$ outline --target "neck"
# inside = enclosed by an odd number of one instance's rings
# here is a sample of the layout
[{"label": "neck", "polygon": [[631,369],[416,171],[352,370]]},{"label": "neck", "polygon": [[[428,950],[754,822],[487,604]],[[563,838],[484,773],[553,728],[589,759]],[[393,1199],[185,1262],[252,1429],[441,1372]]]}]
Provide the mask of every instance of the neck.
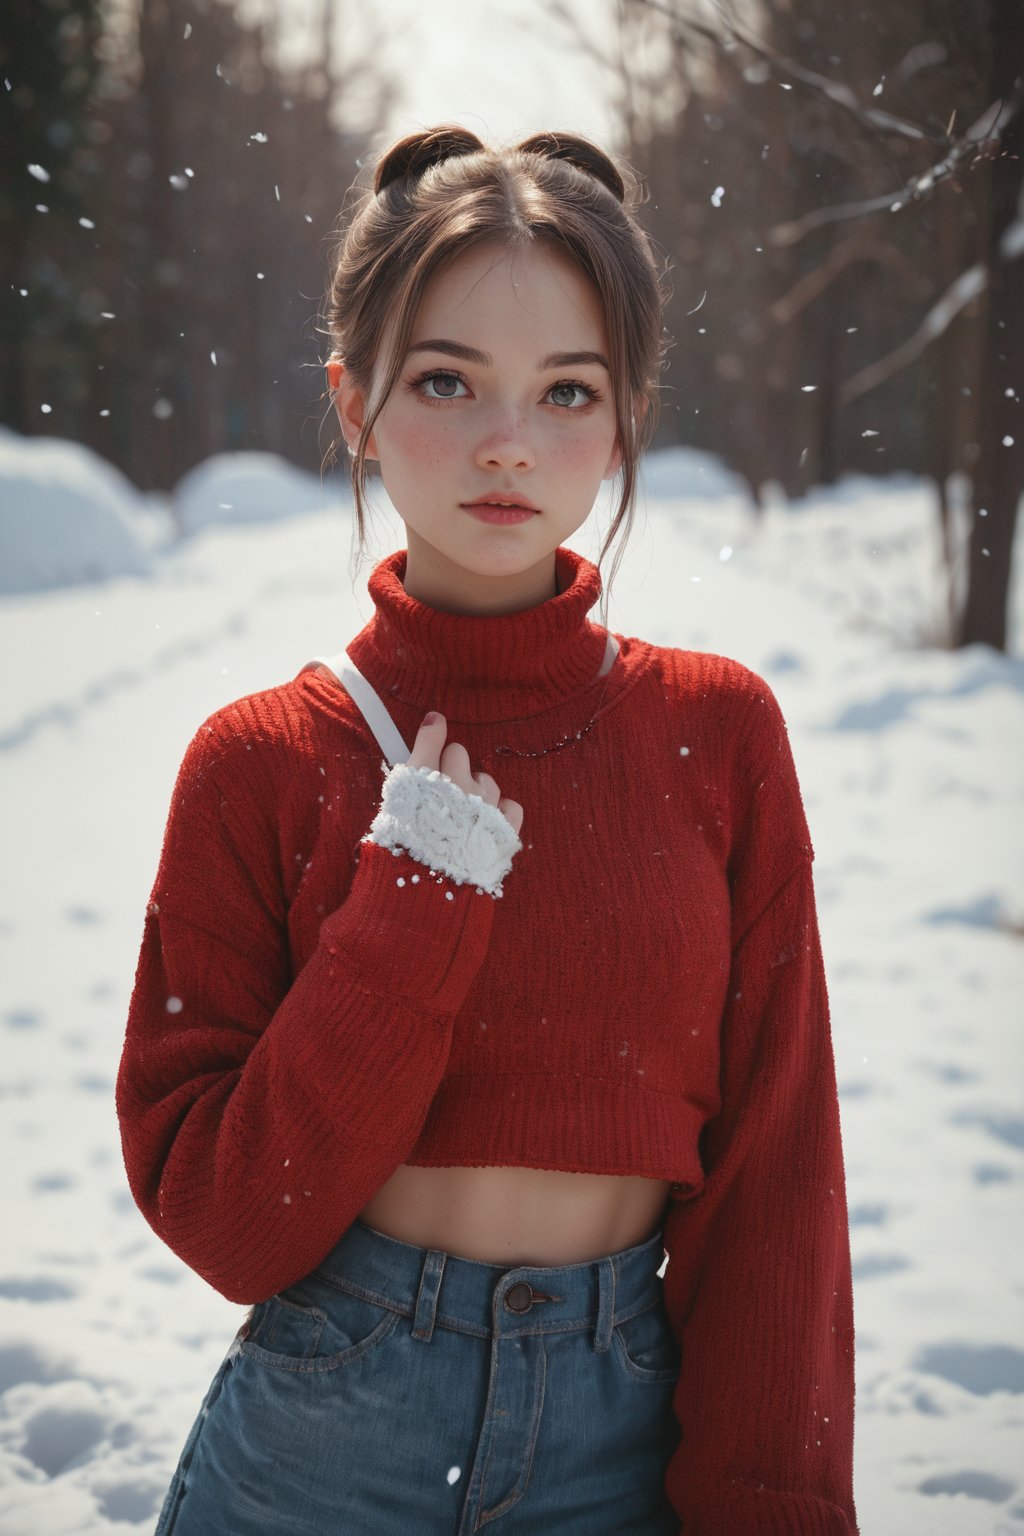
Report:
[{"label": "neck", "polygon": [[416,535],[415,530],[407,529],[408,541],[406,567],[403,584],[408,595],[423,604],[446,613],[479,617],[508,615],[534,607],[558,595],[555,551],[527,570],[507,574],[483,575],[457,565]]}]

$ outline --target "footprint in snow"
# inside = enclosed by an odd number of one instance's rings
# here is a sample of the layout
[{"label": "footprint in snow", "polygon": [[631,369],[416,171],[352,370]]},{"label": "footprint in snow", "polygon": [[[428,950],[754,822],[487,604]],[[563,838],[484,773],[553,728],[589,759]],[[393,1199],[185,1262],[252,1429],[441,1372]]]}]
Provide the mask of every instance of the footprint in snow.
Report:
[{"label": "footprint in snow", "polygon": [[927,1345],[918,1352],[913,1361],[914,1368],[950,1381],[977,1396],[987,1396],[997,1392],[1024,1394],[1024,1352],[1003,1344],[977,1345],[956,1341]]},{"label": "footprint in snow", "polygon": [[912,1267],[909,1260],[903,1255],[896,1253],[882,1253],[865,1256],[854,1260],[852,1264],[852,1277],[856,1282],[901,1272]]},{"label": "footprint in snow", "polygon": [[862,1203],[850,1206],[848,1219],[851,1227],[863,1226],[882,1227],[888,1222],[890,1214],[890,1207],[883,1203]]},{"label": "footprint in snow", "polygon": [[918,1485],[919,1491],[930,1496],[963,1494],[969,1497],[993,1503],[1002,1503],[1017,1491],[1015,1484],[1004,1479],[975,1469],[932,1475]]},{"label": "footprint in snow", "polygon": [[43,1017],[40,1012],[26,1008],[7,1009],[3,1015],[3,1021],[10,1028],[20,1030],[35,1029],[42,1023]]},{"label": "footprint in snow", "polygon": [[99,1074],[83,1074],[74,1079],[74,1086],[87,1092],[96,1094],[109,1095],[114,1092],[114,1082],[112,1078]]},{"label": "footprint in snow", "polygon": [[150,1522],[157,1513],[166,1490],[165,1484],[123,1481],[107,1485],[95,1485],[93,1489],[100,1511],[108,1520],[136,1524],[146,1521]]},{"label": "footprint in snow", "polygon": [[1024,1117],[1010,1111],[994,1110],[973,1110],[963,1109],[951,1116],[951,1123],[955,1125],[983,1129],[994,1139],[1017,1149],[1024,1150]]},{"label": "footprint in snow", "polygon": [[69,1364],[31,1344],[20,1342],[0,1345],[0,1395],[13,1387],[25,1384],[50,1384],[67,1378],[70,1370]]},{"label": "footprint in snow", "polygon": [[848,1081],[839,1085],[838,1094],[841,1102],[845,1102],[869,1098],[875,1095],[877,1091],[877,1084],[861,1079]]},{"label": "footprint in snow", "polygon": [[976,1165],[972,1170],[972,1177],[977,1185],[982,1186],[993,1184],[1011,1182],[1014,1177],[1014,1171],[1006,1165],[998,1164],[982,1163]]},{"label": "footprint in snow", "polygon": [[167,1285],[175,1285],[181,1283],[187,1272],[184,1267],[174,1268],[167,1265],[155,1264],[139,1271],[140,1278],[154,1281]]},{"label": "footprint in snow", "polygon": [[106,1414],[87,1400],[95,1395],[85,1384],[71,1382],[52,1390],[63,1393],[64,1400],[51,1402],[38,1409],[25,1420],[22,1453],[51,1479],[71,1466],[91,1459],[90,1453],[107,1437],[108,1425]]},{"label": "footprint in snow", "polygon": [[72,905],[65,909],[64,917],[70,922],[81,925],[91,926],[99,923],[103,920],[100,912],[93,908],[79,905]]},{"label": "footprint in snow", "polygon": [[34,1302],[45,1302],[71,1299],[78,1295],[77,1289],[61,1279],[44,1276],[21,1278],[0,1278],[0,1297],[13,1300],[24,1300]]},{"label": "footprint in snow", "polygon": [[917,1069],[925,1072],[942,1082],[952,1085],[972,1084],[981,1080],[981,1074],[958,1063],[921,1060],[914,1064]]},{"label": "footprint in snow", "polygon": [[31,1188],[34,1193],[47,1193],[63,1191],[75,1187],[76,1181],[71,1174],[61,1171],[56,1171],[39,1175],[32,1181]]}]

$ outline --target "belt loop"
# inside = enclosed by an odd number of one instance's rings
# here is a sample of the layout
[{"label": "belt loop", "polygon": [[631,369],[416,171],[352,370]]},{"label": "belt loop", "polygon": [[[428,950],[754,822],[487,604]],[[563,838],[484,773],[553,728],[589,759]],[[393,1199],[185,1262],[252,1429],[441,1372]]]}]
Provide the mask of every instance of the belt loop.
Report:
[{"label": "belt loop", "polygon": [[598,1353],[606,1352],[610,1347],[614,1322],[616,1281],[614,1264],[611,1258],[606,1257],[598,1260],[598,1287],[599,1293],[598,1314],[594,1337],[594,1350]]},{"label": "belt loop", "polygon": [[437,1250],[429,1250],[424,1261],[418,1293],[412,1334],[415,1338],[429,1342],[432,1336],[440,1287],[447,1253]]}]

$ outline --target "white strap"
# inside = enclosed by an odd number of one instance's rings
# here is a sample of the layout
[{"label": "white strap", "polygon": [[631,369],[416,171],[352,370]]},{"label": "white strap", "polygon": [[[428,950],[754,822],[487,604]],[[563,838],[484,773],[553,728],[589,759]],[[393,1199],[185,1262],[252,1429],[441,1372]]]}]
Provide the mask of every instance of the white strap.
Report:
[{"label": "white strap", "polygon": [[[304,665],[302,672],[323,665],[334,675],[356,703],[390,766],[408,762],[411,752],[383,702],[371,683],[358,669],[346,650],[331,658],[315,657]],[[614,637],[609,631],[603,661],[595,681],[606,675],[614,664],[620,647]]]},{"label": "white strap", "polygon": [[408,761],[411,752],[380,697],[372,685],[358,669],[346,651],[330,658],[315,657],[301,670],[308,670],[320,665],[330,670],[356,703],[390,766]]},{"label": "white strap", "polygon": [[597,676],[597,680],[604,676],[610,671],[619,652],[618,642],[609,631],[607,637],[605,654]]}]

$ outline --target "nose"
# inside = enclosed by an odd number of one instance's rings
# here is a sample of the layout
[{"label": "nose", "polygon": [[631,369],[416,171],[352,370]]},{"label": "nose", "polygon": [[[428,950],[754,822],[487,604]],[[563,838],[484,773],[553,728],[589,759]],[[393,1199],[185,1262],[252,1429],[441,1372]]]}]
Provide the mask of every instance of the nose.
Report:
[{"label": "nose", "polygon": [[478,443],[476,458],[479,465],[484,468],[517,469],[528,469],[534,467],[535,455],[526,421],[521,411],[507,411],[493,417]]}]

